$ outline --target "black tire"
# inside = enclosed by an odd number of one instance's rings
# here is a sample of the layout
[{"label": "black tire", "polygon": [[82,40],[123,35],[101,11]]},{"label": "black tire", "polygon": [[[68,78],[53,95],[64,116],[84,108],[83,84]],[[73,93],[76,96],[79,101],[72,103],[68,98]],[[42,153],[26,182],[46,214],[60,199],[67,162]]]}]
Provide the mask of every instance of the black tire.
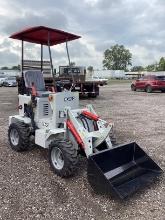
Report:
[{"label": "black tire", "polygon": [[114,129],[113,129],[110,134],[109,134],[112,145],[114,146],[116,143],[117,142],[115,134]]},{"label": "black tire", "polygon": [[131,86],[131,90],[134,91],[136,91],[136,89],[135,85],[132,84]]},{"label": "black tire", "polygon": [[97,96],[97,94],[95,93],[88,93],[88,97],[91,98],[96,98]]},{"label": "black tire", "polygon": [[152,88],[149,84],[146,88],[146,92],[148,93],[152,93]]},{"label": "black tire", "polygon": [[[71,176],[75,173],[76,167],[78,160],[78,153],[71,142],[67,140],[54,140],[50,143],[49,152],[49,161],[54,173],[61,177],[67,177]],[[55,151],[59,151],[61,155],[62,156],[61,161],[63,161],[63,165],[59,166],[58,167],[58,163],[53,157]]]},{"label": "black tire", "polygon": [[[23,151],[27,150],[31,147],[30,140],[30,129],[28,125],[22,122],[16,121],[12,123],[11,123],[8,130],[8,138],[11,148],[16,151]],[[15,131],[17,133],[18,137],[18,141],[14,142],[12,138],[12,132],[14,132]]]}]

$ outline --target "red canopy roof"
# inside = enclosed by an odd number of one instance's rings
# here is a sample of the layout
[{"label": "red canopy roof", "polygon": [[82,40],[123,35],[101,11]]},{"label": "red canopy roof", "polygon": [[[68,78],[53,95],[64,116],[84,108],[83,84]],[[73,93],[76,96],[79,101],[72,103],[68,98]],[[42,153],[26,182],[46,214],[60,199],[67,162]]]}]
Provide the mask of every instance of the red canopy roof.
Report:
[{"label": "red canopy roof", "polygon": [[16,33],[12,34],[10,37],[11,38],[25,41],[38,44],[48,45],[48,33],[50,37],[50,46],[62,43],[80,38],[80,36],[69,33],[59,30],[50,28],[43,26],[35,26],[37,27],[32,27]]}]

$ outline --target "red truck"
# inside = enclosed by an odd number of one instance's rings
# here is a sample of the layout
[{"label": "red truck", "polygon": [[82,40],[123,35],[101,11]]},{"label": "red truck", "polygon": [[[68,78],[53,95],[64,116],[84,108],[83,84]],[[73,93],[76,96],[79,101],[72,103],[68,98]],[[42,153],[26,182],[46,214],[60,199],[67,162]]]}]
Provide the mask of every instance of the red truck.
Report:
[{"label": "red truck", "polygon": [[131,86],[131,90],[134,91],[136,91],[138,89],[144,90],[145,91],[149,93],[150,93],[155,90],[160,90],[161,92],[165,92],[165,76],[147,75],[149,76],[143,76],[143,77],[136,80],[132,82]]}]

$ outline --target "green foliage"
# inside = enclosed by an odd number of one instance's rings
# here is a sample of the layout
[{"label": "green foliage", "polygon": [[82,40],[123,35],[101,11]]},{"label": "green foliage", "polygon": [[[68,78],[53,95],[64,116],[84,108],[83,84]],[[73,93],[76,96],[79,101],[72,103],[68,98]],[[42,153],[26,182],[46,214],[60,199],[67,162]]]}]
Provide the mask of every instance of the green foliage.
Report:
[{"label": "green foliage", "polygon": [[91,72],[94,70],[93,66],[88,66],[87,70]]},{"label": "green foliage", "polygon": [[14,70],[20,70],[20,65],[16,65],[18,66],[12,66],[11,69]]},{"label": "green foliage", "polygon": [[131,72],[137,72],[144,71],[144,67],[140,66],[135,66],[131,68]]},{"label": "green foliage", "polygon": [[147,71],[165,71],[165,57],[161,57],[159,61],[159,63],[149,65],[144,69]]},{"label": "green foliage", "polygon": [[105,50],[104,54],[103,67],[108,69],[117,70],[126,70],[127,68],[127,66],[132,65],[131,61],[132,57],[132,55],[128,49],[127,49],[122,45],[120,45],[116,44],[109,49]]},{"label": "green foliage", "polygon": [[9,68],[5,66],[0,69],[2,70],[8,70]]},{"label": "green foliage", "polygon": [[19,65],[16,66],[8,67],[7,66],[1,67],[1,70],[21,70],[21,66]]},{"label": "green foliage", "polygon": [[152,65],[148,65],[145,69],[147,69],[145,70],[150,72],[151,71],[155,71],[156,67],[155,64],[150,64]]},{"label": "green foliage", "polygon": [[165,71],[165,57],[161,57],[159,63],[158,70],[161,71]]}]

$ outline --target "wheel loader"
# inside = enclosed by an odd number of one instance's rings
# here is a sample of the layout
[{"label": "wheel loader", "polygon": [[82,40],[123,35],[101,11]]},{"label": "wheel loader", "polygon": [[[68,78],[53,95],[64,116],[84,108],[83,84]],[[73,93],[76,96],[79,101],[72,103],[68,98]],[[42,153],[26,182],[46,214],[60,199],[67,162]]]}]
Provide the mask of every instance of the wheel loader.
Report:
[{"label": "wheel loader", "polygon": [[[87,177],[90,184],[94,191],[99,193],[115,195],[122,199],[127,197],[142,187],[146,186],[162,173],[161,168],[135,143],[131,143],[113,147],[111,135],[113,130],[113,123],[109,123],[99,117],[92,106],[88,105],[83,108],[79,109],[79,98],[78,93],[66,90],[58,93],[46,90],[42,71],[38,70],[30,70],[21,72],[24,81],[25,93],[18,95],[19,99],[19,115],[14,115],[9,117],[9,123],[8,136],[11,148],[16,151],[21,151],[30,149],[32,144],[34,144],[49,150],[49,162],[55,174],[61,177],[68,177],[74,174],[77,166],[79,155],[85,155],[88,161],[87,170]],[[49,46],[53,41],[60,40],[55,38],[50,38],[51,34],[49,29],[44,29],[42,41]],[[37,39],[38,35],[34,35],[32,40]],[[27,39],[24,35],[21,40]]]}]

